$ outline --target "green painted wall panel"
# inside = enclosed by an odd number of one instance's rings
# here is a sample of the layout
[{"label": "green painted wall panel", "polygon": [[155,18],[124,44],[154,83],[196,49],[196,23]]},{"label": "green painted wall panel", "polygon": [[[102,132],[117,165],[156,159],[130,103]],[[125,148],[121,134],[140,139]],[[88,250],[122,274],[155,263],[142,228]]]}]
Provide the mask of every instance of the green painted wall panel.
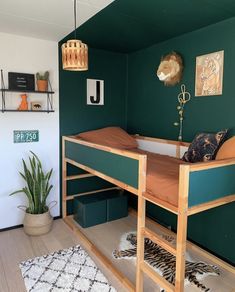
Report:
[{"label": "green painted wall panel", "polygon": [[[178,113],[176,109],[177,103],[177,97],[180,91],[180,84],[173,87],[166,87],[157,79],[156,72],[161,56],[174,50],[182,54],[185,66],[182,83],[185,83],[187,90],[192,94],[192,100],[185,106],[185,121],[183,135],[185,141],[191,141],[197,132],[206,131],[215,131],[226,128],[235,128],[235,112],[234,83],[235,51],[235,17],[225,21],[194,32],[183,35],[128,55],[128,110],[127,117],[128,131],[132,133],[137,133],[148,136],[159,137],[171,139],[177,139],[178,133],[178,129],[172,125],[178,119]],[[190,217],[188,231],[189,238],[194,241],[229,261],[235,264],[235,254],[234,250],[235,242],[235,231],[234,224],[235,204],[229,204]],[[220,96],[194,97],[195,64],[197,56],[220,50],[224,50],[224,65],[223,94]],[[151,216],[167,225],[173,226],[172,216],[163,212],[159,212],[159,208],[151,207]]]},{"label": "green painted wall panel", "polygon": [[112,153],[78,144],[66,141],[66,158],[69,158],[95,170],[107,175],[120,181],[136,188],[138,188],[138,160],[126,157]]},{"label": "green painted wall panel", "polygon": [[188,203],[190,207],[203,203],[218,199],[230,195],[235,194],[235,165],[230,165],[224,167],[208,169],[209,170],[203,170],[190,173],[189,196]]},{"label": "green painted wall panel", "polygon": [[[74,72],[62,70],[61,57],[61,48],[62,42],[58,44],[59,66],[59,87],[60,110],[60,136],[76,134],[83,131],[100,128],[107,126],[119,126],[126,129],[126,105],[127,83],[127,56],[123,54],[94,49],[89,46],[89,70],[84,72]],[[86,78],[95,79],[104,79],[104,106],[90,106],[86,105]],[[73,182],[68,184],[68,189],[70,193],[79,192],[90,181],[89,190],[101,188],[105,186],[109,187],[110,183],[98,181],[87,179],[83,179],[83,183]],[[68,167],[68,175],[80,172],[73,167]],[[70,215],[73,209],[72,204],[70,200],[68,209]]]},{"label": "green painted wall panel", "polygon": [[[191,33],[187,34],[181,36],[128,55],[128,131],[141,134],[172,139],[177,139],[178,133],[178,128],[172,125],[178,118],[178,113],[176,109],[177,103],[177,97],[180,92],[180,84],[172,87],[167,87],[157,79],[156,73],[161,57],[165,54],[174,50],[178,52],[183,56],[185,67],[182,82],[186,85],[186,89],[192,94],[192,101],[185,105],[184,141],[191,141],[197,132],[206,131],[216,131],[225,128],[234,128],[235,124],[234,107],[235,109],[234,86],[234,76],[233,72],[235,64],[235,44],[233,40],[235,37],[235,17],[228,20]],[[198,97],[194,96],[195,65],[197,56],[217,51],[224,50],[224,64],[223,95],[218,96]]]},{"label": "green painted wall panel", "polygon": [[[75,72],[62,70],[61,65],[61,56],[60,47],[61,43],[59,43],[60,68],[59,72],[60,86],[60,131],[61,135],[70,135],[89,130],[101,128],[107,126],[116,125],[126,129],[126,87],[127,78],[126,74],[127,58],[124,54],[115,53],[89,48],[89,70],[82,72]],[[93,79],[99,79],[104,80],[104,105],[100,106],[86,105],[86,78]]]}]

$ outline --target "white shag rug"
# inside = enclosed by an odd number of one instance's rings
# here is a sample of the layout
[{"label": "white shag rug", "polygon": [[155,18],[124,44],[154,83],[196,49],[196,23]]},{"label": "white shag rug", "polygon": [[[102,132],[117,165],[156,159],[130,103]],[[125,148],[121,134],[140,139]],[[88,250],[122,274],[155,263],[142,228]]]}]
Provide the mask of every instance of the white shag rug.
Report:
[{"label": "white shag rug", "polygon": [[89,256],[86,251],[81,248],[78,244],[77,246],[62,250],[46,255],[25,261],[19,264],[27,291],[28,292],[88,292],[116,292],[116,290],[109,284],[107,280]]}]

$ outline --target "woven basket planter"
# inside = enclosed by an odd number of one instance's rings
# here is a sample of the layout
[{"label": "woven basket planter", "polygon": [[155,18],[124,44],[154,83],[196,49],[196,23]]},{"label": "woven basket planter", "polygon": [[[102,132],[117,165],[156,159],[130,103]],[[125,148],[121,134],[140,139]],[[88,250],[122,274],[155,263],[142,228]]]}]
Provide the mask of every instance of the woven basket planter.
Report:
[{"label": "woven basket planter", "polygon": [[48,233],[51,230],[53,219],[51,215],[49,209],[48,211],[42,214],[35,214],[25,213],[25,215],[23,223],[24,226],[24,230],[26,234],[36,236]]}]

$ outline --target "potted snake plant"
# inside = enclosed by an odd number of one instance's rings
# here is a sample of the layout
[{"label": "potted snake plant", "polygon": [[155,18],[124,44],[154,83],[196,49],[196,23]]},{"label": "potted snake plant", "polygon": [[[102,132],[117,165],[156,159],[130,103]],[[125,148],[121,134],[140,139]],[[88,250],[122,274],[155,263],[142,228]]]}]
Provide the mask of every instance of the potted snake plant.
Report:
[{"label": "potted snake plant", "polygon": [[23,223],[25,233],[29,235],[41,235],[46,233],[50,231],[51,229],[53,219],[50,213],[49,205],[47,205],[47,199],[50,192],[53,186],[50,183],[50,181],[53,169],[46,173],[45,174],[42,168],[42,164],[37,155],[31,151],[32,157],[29,156],[29,162],[30,166],[27,166],[26,162],[22,158],[23,166],[23,172],[19,172],[21,176],[25,181],[26,185],[21,189],[11,193],[10,195],[14,195],[20,193],[24,193],[28,200],[28,206],[18,206],[20,209],[25,211]]}]

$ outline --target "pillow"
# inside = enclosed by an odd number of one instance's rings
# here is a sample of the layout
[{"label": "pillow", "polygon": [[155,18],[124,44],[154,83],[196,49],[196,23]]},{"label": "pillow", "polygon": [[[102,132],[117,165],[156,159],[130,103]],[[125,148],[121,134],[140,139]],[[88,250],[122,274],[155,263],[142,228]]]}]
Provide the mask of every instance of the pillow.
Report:
[{"label": "pillow", "polygon": [[185,152],[182,158],[184,161],[193,163],[195,162],[199,162],[213,160],[219,148],[222,144],[226,135],[228,130],[226,130],[228,129],[221,131],[214,134],[212,133],[203,133],[197,134],[192,142],[189,147],[187,152]]},{"label": "pillow", "polygon": [[120,128],[118,127],[106,127],[106,128],[80,133],[77,137],[89,142],[90,142],[103,145],[120,149],[131,149],[139,147],[135,139],[126,132]]},{"label": "pillow", "polygon": [[220,148],[217,154],[215,159],[217,160],[229,158],[235,158],[235,136],[229,139],[224,143],[223,144]]}]

